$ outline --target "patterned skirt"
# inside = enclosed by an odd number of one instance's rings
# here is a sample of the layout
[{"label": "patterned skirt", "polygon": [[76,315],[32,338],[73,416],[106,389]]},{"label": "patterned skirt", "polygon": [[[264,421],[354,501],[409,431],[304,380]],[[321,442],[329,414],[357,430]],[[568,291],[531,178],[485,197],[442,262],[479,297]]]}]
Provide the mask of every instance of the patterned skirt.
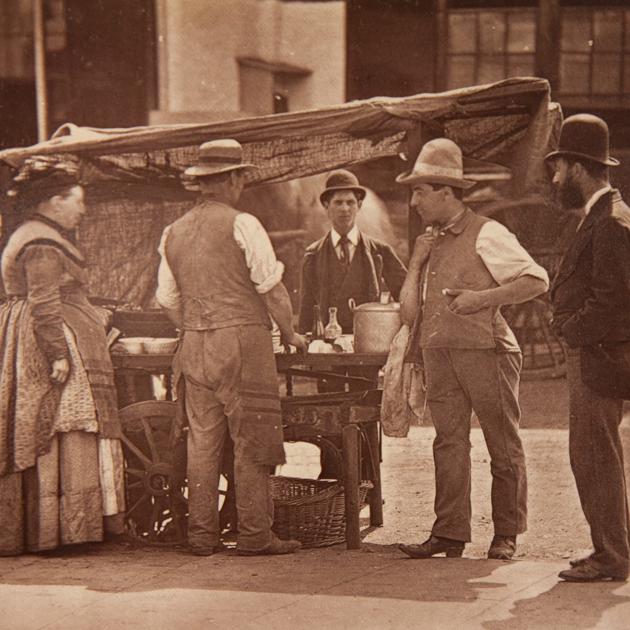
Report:
[{"label": "patterned skirt", "polygon": [[114,533],[122,533],[122,515],[124,511],[123,458],[120,440],[99,438],[95,407],[90,387],[74,335],[68,327],[63,327],[70,352],[71,372],[62,389],[53,425],[53,434],[48,451],[37,456],[35,465],[0,477],[0,555],[12,555],[53,549],[61,545],[100,541],[106,529]]}]

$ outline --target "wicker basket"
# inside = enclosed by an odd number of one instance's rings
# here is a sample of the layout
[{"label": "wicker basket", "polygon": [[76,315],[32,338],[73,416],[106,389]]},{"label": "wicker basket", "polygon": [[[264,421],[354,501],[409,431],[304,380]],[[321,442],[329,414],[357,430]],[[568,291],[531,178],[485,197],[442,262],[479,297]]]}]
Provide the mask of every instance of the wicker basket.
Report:
[{"label": "wicker basket", "polygon": [[[302,542],[304,547],[320,547],[345,542],[345,498],[343,486],[339,481],[320,480],[272,476],[270,480],[272,496],[274,501],[274,521],[273,530],[282,539],[293,539]],[[359,504],[364,507],[367,493],[372,486],[371,482],[362,482],[359,487]]]}]

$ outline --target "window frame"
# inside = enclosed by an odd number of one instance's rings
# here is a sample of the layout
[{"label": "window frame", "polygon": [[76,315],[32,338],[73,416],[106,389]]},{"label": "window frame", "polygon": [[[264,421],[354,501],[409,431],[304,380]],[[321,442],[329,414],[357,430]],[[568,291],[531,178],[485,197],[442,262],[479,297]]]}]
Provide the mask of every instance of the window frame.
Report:
[{"label": "window frame", "polygon": [[[605,6],[561,6],[560,23],[560,32],[557,63],[558,73],[558,97],[602,98],[621,98],[630,96],[630,9],[623,6],[609,5]],[[621,24],[621,45],[619,51],[597,50],[595,39],[595,20],[597,13],[612,12],[619,14]],[[570,91],[563,88],[562,81],[562,64],[564,55],[579,55],[588,56],[588,91]],[[589,15],[590,30],[589,37],[590,47],[588,52],[564,47],[563,42],[563,34],[566,23],[565,16],[571,14]],[[619,60],[619,72],[617,90],[612,92],[595,91],[594,86],[594,72],[595,58],[597,54],[606,55],[617,55]],[[628,72],[628,81],[626,86],[626,72]]]},{"label": "window frame", "polygon": [[[449,9],[447,21],[446,64],[446,73],[445,82],[448,89],[454,89],[465,86],[461,84],[455,85],[451,82],[451,63],[454,58],[473,57],[473,76],[470,85],[475,85],[486,81],[480,81],[480,70],[483,59],[501,60],[503,69],[502,74],[504,79],[509,77],[510,60],[517,58],[531,59],[531,75],[535,74],[536,62],[536,45],[538,25],[537,14],[537,8],[528,6],[509,7],[490,7],[482,9],[474,8]],[[531,50],[526,52],[510,52],[509,47],[510,21],[509,16],[515,14],[527,15],[531,19],[534,29],[534,36]],[[500,14],[503,19],[503,44],[501,53],[482,53],[481,48],[481,19],[483,14]],[[464,16],[475,23],[474,52],[465,53],[451,52],[451,27],[450,22],[453,15]]]}]

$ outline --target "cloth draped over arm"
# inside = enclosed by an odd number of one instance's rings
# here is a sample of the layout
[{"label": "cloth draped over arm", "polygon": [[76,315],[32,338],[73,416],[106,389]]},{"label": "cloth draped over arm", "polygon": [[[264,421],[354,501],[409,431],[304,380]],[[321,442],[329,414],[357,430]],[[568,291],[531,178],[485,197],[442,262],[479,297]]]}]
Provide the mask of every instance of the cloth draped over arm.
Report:
[{"label": "cloth draped over arm", "polygon": [[411,337],[409,327],[404,323],[392,341],[387,361],[384,367],[384,382],[381,409],[381,422],[384,434],[390,437],[406,437],[411,424],[415,424],[422,418],[424,410],[424,394],[423,371],[421,366],[404,360]]}]

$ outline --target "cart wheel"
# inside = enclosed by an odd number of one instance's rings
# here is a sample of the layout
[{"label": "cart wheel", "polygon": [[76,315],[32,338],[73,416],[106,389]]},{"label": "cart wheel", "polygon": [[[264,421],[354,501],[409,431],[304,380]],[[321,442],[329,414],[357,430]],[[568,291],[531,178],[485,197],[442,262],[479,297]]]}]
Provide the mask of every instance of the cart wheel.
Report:
[{"label": "cart wheel", "polygon": [[[165,545],[182,544],[186,542],[188,509],[186,469],[186,440],[173,441],[173,432],[177,403],[166,401],[144,401],[127,406],[119,411],[123,434],[122,439],[124,453],[127,508],[126,517],[127,531],[130,536],[144,544]],[[233,497],[233,474],[229,467],[221,475],[219,491],[220,499],[220,515],[222,529],[236,530],[235,507]]]},{"label": "cart wheel", "polygon": [[548,300],[544,298],[536,298],[525,303],[511,306],[504,309],[504,315],[515,334],[523,352],[523,362],[522,379],[531,380],[563,377],[566,373],[566,357],[564,347],[559,337],[555,334],[550,325],[551,317],[551,307]]},{"label": "cart wheel", "polygon": [[125,473],[127,508],[126,517],[128,534],[137,540],[149,544],[173,544],[185,542],[186,537],[187,500],[186,495],[186,445],[184,440],[173,446],[172,435],[177,405],[167,401],[145,401],[130,405],[120,410],[123,450],[125,458]]}]

